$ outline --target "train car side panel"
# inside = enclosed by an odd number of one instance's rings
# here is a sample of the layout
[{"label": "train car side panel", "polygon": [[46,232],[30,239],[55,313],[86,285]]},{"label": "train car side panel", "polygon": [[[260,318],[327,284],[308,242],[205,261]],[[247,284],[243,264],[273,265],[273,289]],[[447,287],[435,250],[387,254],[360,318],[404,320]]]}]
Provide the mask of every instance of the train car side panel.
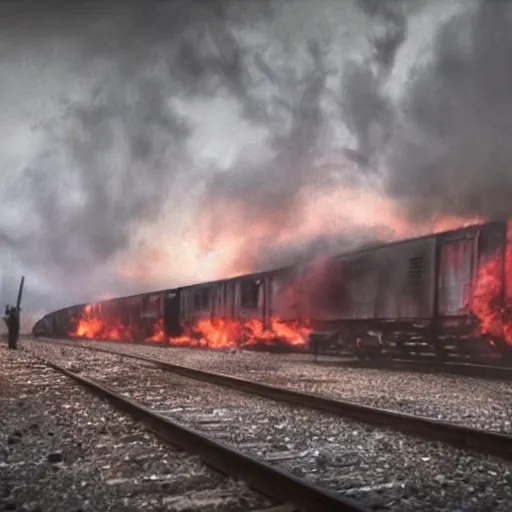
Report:
[{"label": "train car side panel", "polygon": [[373,310],[375,319],[390,321],[395,320],[399,321],[422,320],[431,318],[433,311],[435,264],[435,236],[378,249],[372,255],[377,275],[373,281],[377,286],[376,304]]}]

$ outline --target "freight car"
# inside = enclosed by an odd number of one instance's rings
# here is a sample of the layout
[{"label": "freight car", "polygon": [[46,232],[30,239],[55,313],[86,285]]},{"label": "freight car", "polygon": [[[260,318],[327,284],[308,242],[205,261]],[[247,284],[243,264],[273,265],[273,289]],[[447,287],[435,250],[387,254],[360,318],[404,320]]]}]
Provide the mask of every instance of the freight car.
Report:
[{"label": "freight car", "polygon": [[303,265],[229,279],[101,302],[93,306],[80,305],[49,314],[34,326],[34,335],[61,336],[72,334],[92,338],[118,339],[122,341],[155,341],[177,343],[184,338],[201,342],[206,337],[210,346],[223,346],[230,343],[251,344],[254,338],[269,344],[284,336],[291,345],[299,346],[298,339],[313,331],[316,350],[344,351],[366,358],[398,357],[405,358],[433,358],[445,360],[512,359],[511,348],[512,332],[507,323],[510,290],[507,281],[511,253],[509,222],[496,221],[447,232],[378,246],[331,258],[326,258]]},{"label": "freight car", "polygon": [[493,222],[381,246],[332,259],[323,270],[325,284],[320,286],[313,276],[314,288],[319,289],[321,298],[330,296],[324,292],[330,288],[332,299],[316,300],[310,316],[316,329],[337,332],[343,345],[362,357],[384,357],[429,358],[457,360],[511,358],[511,346],[508,339],[506,312],[508,300],[507,279],[507,256],[510,260],[507,222]]}]

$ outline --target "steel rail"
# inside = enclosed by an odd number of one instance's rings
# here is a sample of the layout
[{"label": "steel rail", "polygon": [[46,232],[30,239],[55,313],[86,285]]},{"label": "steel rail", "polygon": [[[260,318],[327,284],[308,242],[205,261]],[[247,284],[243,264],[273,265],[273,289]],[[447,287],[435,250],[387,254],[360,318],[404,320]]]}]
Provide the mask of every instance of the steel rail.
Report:
[{"label": "steel rail", "polygon": [[367,422],[420,436],[424,438],[442,441],[464,448],[482,451],[503,457],[508,460],[512,460],[512,436],[496,432],[483,430],[434,419],[357,404],[352,402],[333,399],[317,394],[297,391],[217,373],[210,372],[164,362],[144,356],[136,356],[135,358],[153,364],[162,369],[176,374],[272,399],[314,409],[359,421]]},{"label": "steel rail", "polygon": [[303,392],[221,374],[165,362],[145,356],[114,351],[109,349],[63,343],[57,343],[61,345],[112,354],[150,363],[163,370],[185,377],[229,388],[270,399],[320,411],[362,422],[369,423],[414,435],[426,439],[440,441],[462,448],[482,452],[496,456],[506,460],[512,460],[512,435],[460,425],[449,422],[354,403],[330,398],[322,395]]},{"label": "steel rail", "polygon": [[[501,364],[482,364],[451,361],[443,362],[409,359],[405,358],[401,359],[386,359],[368,362],[364,361],[342,361],[334,363],[341,367],[372,369],[394,371],[408,371],[417,373],[450,374],[490,380],[501,380],[508,381],[512,380],[512,367]],[[320,364],[326,364],[321,361]]]},{"label": "steel rail", "polygon": [[143,423],[168,443],[182,448],[198,455],[206,462],[216,469],[235,478],[242,479],[258,492],[275,499],[284,504],[292,504],[298,511],[315,512],[319,510],[328,510],[334,512],[368,512],[368,510],[358,503],[321,488],[293,475],[237,450],[223,443],[214,440],[180,423],[163,416],[140,404],[121,395],[115,391],[52,362],[39,358],[43,363],[77,382],[99,397],[108,400],[118,409],[132,416],[138,421]]}]

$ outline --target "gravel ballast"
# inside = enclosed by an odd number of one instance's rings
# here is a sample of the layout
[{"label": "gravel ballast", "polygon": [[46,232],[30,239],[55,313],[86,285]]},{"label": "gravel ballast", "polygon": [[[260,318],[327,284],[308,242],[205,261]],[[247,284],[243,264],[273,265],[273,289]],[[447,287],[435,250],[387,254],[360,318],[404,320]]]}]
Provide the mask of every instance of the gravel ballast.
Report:
[{"label": "gravel ballast", "polygon": [[[214,438],[228,443],[332,490],[362,501],[375,510],[491,511],[508,511],[512,502],[511,465],[498,459],[449,447],[440,443],[429,442],[310,410],[291,407],[167,373],[135,360],[77,349],[30,343],[26,346],[37,353],[84,375],[101,381],[119,390],[130,397],[208,434]],[[223,371],[229,374],[230,367],[225,353]],[[209,356],[209,352],[195,351],[199,355]]]},{"label": "gravel ballast", "polygon": [[155,436],[76,385],[69,379],[41,364],[26,350],[10,351],[0,346],[0,510],[15,510],[31,512],[128,511],[182,511],[189,510],[208,511],[213,510],[244,511],[271,506],[267,500],[247,489],[244,484],[231,480],[207,467],[200,459],[159,442]]},{"label": "gravel ballast", "polygon": [[143,345],[95,342],[77,342],[124,352],[152,357],[165,361],[204,370],[228,374],[265,383],[324,395],[330,397],[451,422],[468,426],[512,434],[512,383],[443,374],[428,374],[318,365],[311,362],[311,356],[299,354],[272,354],[247,351],[233,352],[172,347],[166,348]]}]

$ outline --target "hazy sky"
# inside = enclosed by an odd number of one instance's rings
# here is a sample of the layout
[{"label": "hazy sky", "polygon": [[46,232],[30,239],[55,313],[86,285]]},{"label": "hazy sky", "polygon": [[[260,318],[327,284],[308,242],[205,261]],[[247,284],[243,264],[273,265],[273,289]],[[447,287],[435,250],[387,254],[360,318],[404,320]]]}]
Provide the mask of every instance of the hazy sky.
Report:
[{"label": "hazy sky", "polygon": [[512,182],[510,138],[512,113],[511,7],[503,2],[453,1],[318,0],[251,2],[44,2],[0,2],[0,162],[3,180],[0,184],[0,298],[12,303],[20,276],[26,274],[25,310],[36,314],[76,302],[187,283],[291,262],[316,250],[340,250],[373,240],[415,234],[447,220],[508,215]]}]

